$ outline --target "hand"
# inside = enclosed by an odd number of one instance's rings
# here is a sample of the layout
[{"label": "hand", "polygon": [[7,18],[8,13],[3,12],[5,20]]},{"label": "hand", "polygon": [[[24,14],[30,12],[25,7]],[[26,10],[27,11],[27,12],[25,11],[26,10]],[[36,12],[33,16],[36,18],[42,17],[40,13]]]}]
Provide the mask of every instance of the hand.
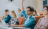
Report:
[{"label": "hand", "polygon": [[5,15],[2,17],[5,18],[7,16]]},{"label": "hand", "polygon": [[21,1],[23,2],[24,0]]},{"label": "hand", "polygon": [[12,23],[10,26],[14,26]]}]

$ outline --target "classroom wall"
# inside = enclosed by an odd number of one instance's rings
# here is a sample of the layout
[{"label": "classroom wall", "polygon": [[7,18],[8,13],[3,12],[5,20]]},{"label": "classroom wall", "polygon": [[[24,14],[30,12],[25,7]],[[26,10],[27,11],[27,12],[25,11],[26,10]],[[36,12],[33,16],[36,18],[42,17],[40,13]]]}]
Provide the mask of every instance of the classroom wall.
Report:
[{"label": "classroom wall", "polygon": [[24,4],[25,11],[27,6],[31,6],[35,8],[37,11],[37,0],[25,0],[24,3]]},{"label": "classroom wall", "polygon": [[[18,8],[22,9],[22,2],[21,1],[23,0],[15,0],[11,2],[7,0],[0,0],[0,16],[1,18],[4,14],[4,11],[7,9],[9,9],[11,13],[12,10],[16,10],[15,11],[18,15]],[[24,3],[24,4],[25,11],[27,6],[31,6],[35,8],[37,11],[37,0],[25,0]]]},{"label": "classroom wall", "polygon": [[4,11],[7,9],[11,10],[9,11],[11,15],[11,11],[14,10],[15,10],[16,13],[18,13],[18,8],[22,9],[20,8],[22,8],[22,0],[15,0],[11,2],[7,0],[0,0],[0,16],[1,18],[4,14]]}]

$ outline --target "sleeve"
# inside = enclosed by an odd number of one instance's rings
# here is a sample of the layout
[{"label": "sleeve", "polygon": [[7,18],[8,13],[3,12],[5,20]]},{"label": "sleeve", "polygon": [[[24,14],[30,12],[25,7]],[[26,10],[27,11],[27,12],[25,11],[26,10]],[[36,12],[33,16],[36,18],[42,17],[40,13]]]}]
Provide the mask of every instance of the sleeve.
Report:
[{"label": "sleeve", "polygon": [[20,13],[25,13],[27,11],[24,10]]},{"label": "sleeve", "polygon": [[21,13],[23,14],[26,19],[26,17],[27,15],[25,10],[24,9]]},{"label": "sleeve", "polygon": [[46,23],[44,27],[46,29],[48,29],[48,23]]},{"label": "sleeve", "polygon": [[24,24],[25,27],[29,27],[33,25],[35,25],[35,17],[34,19],[30,19],[26,24]]},{"label": "sleeve", "polygon": [[9,16],[6,18],[4,18],[5,22],[8,23],[11,19],[13,17]]}]

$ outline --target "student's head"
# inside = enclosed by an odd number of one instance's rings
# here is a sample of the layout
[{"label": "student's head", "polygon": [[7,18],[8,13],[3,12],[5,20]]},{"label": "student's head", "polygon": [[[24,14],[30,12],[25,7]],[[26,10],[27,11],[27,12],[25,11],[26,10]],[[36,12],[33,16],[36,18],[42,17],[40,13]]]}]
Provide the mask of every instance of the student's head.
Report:
[{"label": "student's head", "polygon": [[11,12],[11,16],[17,18],[15,11],[14,10]]},{"label": "student's head", "polygon": [[19,9],[18,7],[18,13],[22,12],[21,11],[20,7]]},{"label": "student's head", "polygon": [[44,6],[43,10],[43,14],[46,15],[48,15],[48,6]]},{"label": "student's head", "polygon": [[34,9],[34,8],[29,6],[28,8],[27,6],[27,15],[29,15],[33,13]]},{"label": "student's head", "polygon": [[35,10],[34,9],[33,15],[37,15],[37,11]]},{"label": "student's head", "polygon": [[7,8],[5,11],[5,15],[9,15],[9,10]]}]

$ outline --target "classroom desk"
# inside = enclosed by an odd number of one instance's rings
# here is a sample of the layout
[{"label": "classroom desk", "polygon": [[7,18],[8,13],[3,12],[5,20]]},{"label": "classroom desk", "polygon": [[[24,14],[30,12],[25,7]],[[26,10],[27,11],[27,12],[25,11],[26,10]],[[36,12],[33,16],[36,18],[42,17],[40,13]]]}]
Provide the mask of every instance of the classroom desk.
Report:
[{"label": "classroom desk", "polygon": [[13,27],[15,28],[9,27],[0,27],[0,29],[29,29],[31,28],[20,27]]},{"label": "classroom desk", "polygon": [[15,28],[26,28],[24,27],[12,27]]},{"label": "classroom desk", "polygon": [[24,28],[26,27],[0,27],[0,29],[17,29]]},{"label": "classroom desk", "polygon": [[0,25],[0,29],[29,29],[31,28],[20,27],[5,27],[2,25]]},{"label": "classroom desk", "polygon": [[15,27],[12,29],[31,29],[31,28],[19,27]]}]

